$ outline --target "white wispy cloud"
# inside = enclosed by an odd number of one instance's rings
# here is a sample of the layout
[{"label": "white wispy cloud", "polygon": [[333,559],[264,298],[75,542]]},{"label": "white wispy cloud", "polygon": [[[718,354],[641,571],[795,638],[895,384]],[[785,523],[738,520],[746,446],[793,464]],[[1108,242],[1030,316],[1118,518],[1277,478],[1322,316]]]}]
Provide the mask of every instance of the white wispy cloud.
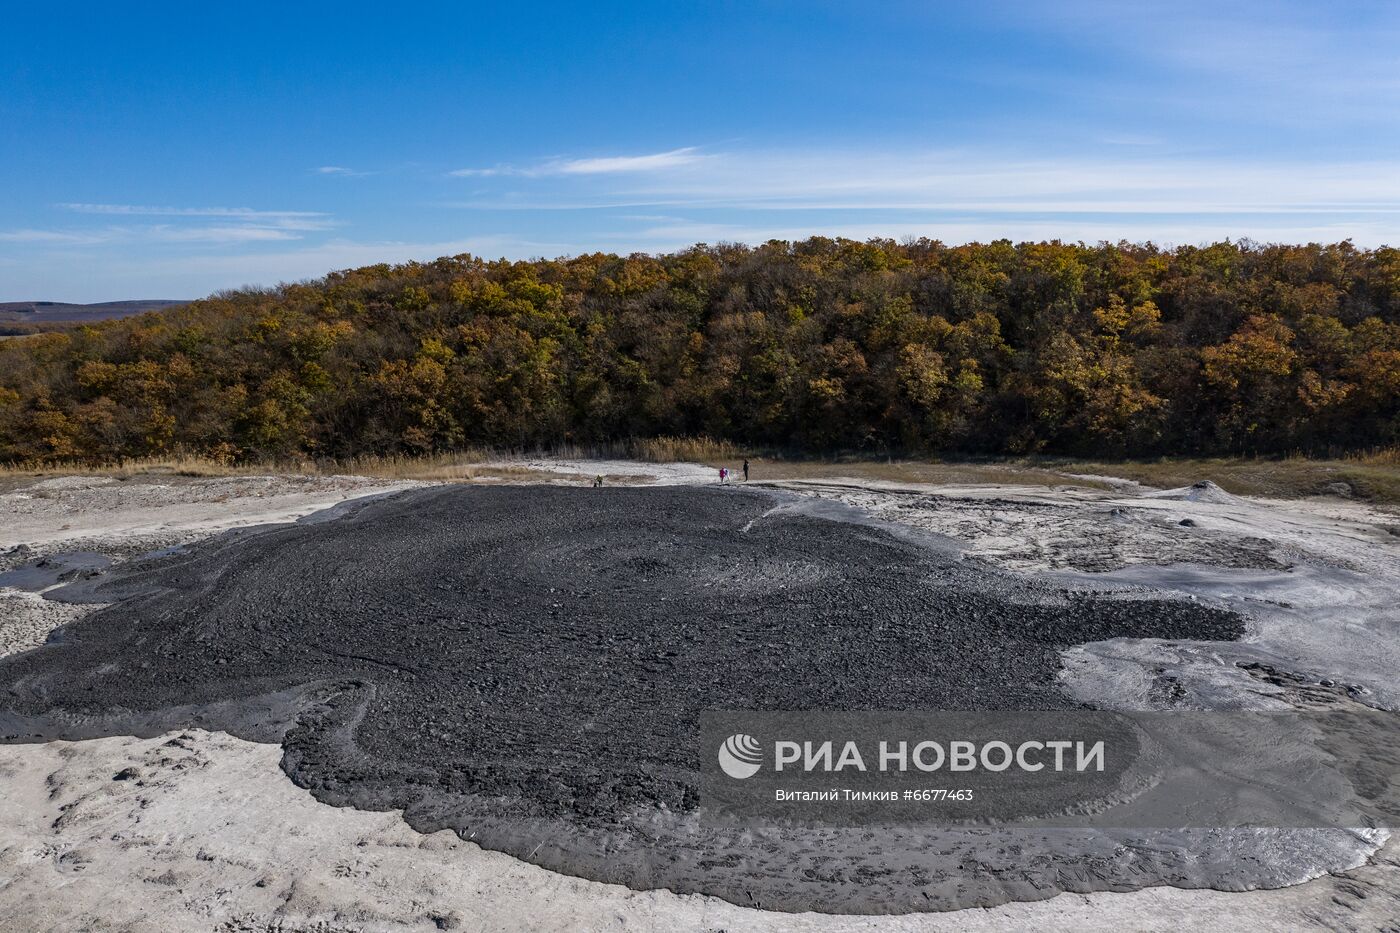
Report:
[{"label": "white wispy cloud", "polygon": [[298,230],[277,226],[262,226],[250,225],[232,226],[210,225],[212,226],[184,227],[158,226],[139,231],[136,236],[145,236],[150,239],[168,242],[180,242],[237,243],[297,240],[303,238]]},{"label": "white wispy cloud", "polygon": [[229,217],[250,220],[272,220],[290,218],[324,218],[330,216],[323,212],[279,210],[259,210],[243,207],[181,207],[94,203],[60,203],[58,207],[65,210],[79,213],[112,215],[145,216]]},{"label": "white wispy cloud", "polygon": [[982,212],[999,215],[1068,214],[1228,214],[1353,212],[1359,214],[1400,212],[1400,164],[1394,161],[1303,163],[1114,155],[1019,159],[992,151],[893,151],[773,150],[710,154],[703,163],[675,171],[658,169],[643,176],[583,175],[536,179],[456,206],[497,210],[560,209],[720,208],[733,210],[922,211]]},{"label": "white wispy cloud", "polygon": [[1099,137],[1099,141],[1109,146],[1145,147],[1160,146],[1164,144],[1165,140],[1158,136],[1147,134],[1119,133],[1108,133]]},{"label": "white wispy cloud", "polygon": [[[50,229],[29,228],[0,232],[0,242],[40,248],[56,249],[104,244],[116,247],[135,244],[240,244],[300,240],[308,234],[332,229],[337,225],[330,214],[314,211],[266,210],[238,207],[179,207],[94,203],[65,203],[55,206],[64,211],[107,218],[109,222],[101,226],[83,228],[73,227]],[[117,223],[119,219],[131,220],[127,223]],[[149,222],[138,222],[149,217]]]},{"label": "white wispy cloud", "polygon": [[[246,207],[196,207],[67,202],[54,206],[66,212],[112,218],[131,218],[133,223],[113,223],[102,228],[16,231],[0,238],[11,242],[46,243],[52,246],[106,243],[184,243],[231,244],[297,240],[309,233],[333,229],[337,224],[330,214],[318,211],[257,209]],[[147,223],[135,222],[140,218],[151,218]]]},{"label": "white wispy cloud", "polygon": [[364,177],[374,174],[371,172],[357,170],[342,166],[330,165],[317,167],[314,171],[315,174],[327,176],[346,177]]},{"label": "white wispy cloud", "polygon": [[194,243],[229,244],[297,240],[302,239],[305,231],[279,226],[245,225],[219,225],[179,226],[162,224],[134,226],[108,226],[86,231],[26,229],[0,232],[0,242],[52,247],[154,243]]},{"label": "white wispy cloud", "polygon": [[459,169],[449,172],[448,175],[454,177],[488,177],[525,173],[505,165],[486,168],[467,168]]},{"label": "white wispy cloud", "polygon": [[41,244],[62,245],[89,245],[105,241],[106,237],[100,234],[33,229],[20,229],[9,231],[0,231],[0,242]]},{"label": "white wispy cloud", "polygon": [[583,175],[632,173],[661,171],[694,164],[705,159],[694,146],[645,155],[587,158],[556,161],[545,165],[544,174]]},{"label": "white wispy cloud", "polygon": [[664,171],[703,162],[708,156],[699,152],[698,147],[685,147],[662,152],[638,155],[548,159],[529,166],[517,166],[504,164],[483,168],[465,168],[447,173],[456,177],[486,177],[507,176],[532,177],[639,174]]}]

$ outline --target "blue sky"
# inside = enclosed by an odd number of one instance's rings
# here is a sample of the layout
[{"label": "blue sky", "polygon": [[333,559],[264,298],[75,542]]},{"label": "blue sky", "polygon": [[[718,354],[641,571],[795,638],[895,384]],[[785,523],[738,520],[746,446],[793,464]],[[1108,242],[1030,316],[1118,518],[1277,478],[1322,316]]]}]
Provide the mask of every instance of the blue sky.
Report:
[{"label": "blue sky", "polygon": [[986,239],[1147,240],[1175,244],[1247,237],[1262,241],[1353,240],[1359,245],[1400,244],[1400,5],[1392,2],[969,3],[294,3],[12,4],[0,39],[0,300],[196,297],[220,288],[312,278],[335,268],[464,252],[520,258],[599,251],[671,251],[691,243],[830,235]]}]

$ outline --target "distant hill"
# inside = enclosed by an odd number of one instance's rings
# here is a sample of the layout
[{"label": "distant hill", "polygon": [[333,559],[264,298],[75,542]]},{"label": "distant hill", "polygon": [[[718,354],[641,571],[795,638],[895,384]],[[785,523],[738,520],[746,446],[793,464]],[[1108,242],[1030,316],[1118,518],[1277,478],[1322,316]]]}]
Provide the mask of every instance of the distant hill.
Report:
[{"label": "distant hill", "polygon": [[73,324],[127,317],[149,311],[173,307],[188,303],[180,300],[147,299],[143,300],[129,300],[82,304],[46,301],[28,301],[0,302],[0,322],[16,322],[30,324]]}]

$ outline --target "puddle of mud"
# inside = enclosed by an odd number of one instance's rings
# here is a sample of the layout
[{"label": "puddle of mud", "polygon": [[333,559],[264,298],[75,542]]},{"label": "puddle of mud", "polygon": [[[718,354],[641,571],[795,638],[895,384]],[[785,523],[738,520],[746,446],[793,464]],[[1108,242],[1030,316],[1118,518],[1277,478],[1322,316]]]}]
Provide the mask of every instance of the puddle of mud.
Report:
[{"label": "puddle of mud", "polygon": [[[758,828],[726,835],[696,820],[697,718],[701,709],[1065,709],[1077,705],[1059,686],[1060,652],[1068,646],[1123,637],[1206,641],[1235,638],[1244,630],[1238,615],[1175,600],[1095,598],[955,559],[947,549],[814,509],[780,508],[789,498],[738,489],[449,487],[421,490],[341,508],[333,520],[244,531],[119,571],[81,590],[82,598],[122,603],[69,627],[62,642],[0,662],[0,725],[14,740],[153,732],[194,724],[284,744],[286,772],[326,803],[402,810],[418,829],[453,828],[476,842],[558,870],[639,888],[664,887],[785,909],[870,912],[940,909],[1046,896],[1059,890],[1119,890],[1158,884],[1277,884],[1305,870],[1297,859],[1241,862],[1224,849],[1101,833],[889,832],[880,836]],[[1333,864],[1355,858],[1358,840],[1340,837],[1324,845]]]},{"label": "puddle of mud", "polygon": [[110,557],[96,552],[64,552],[47,555],[0,574],[0,586],[31,592],[39,592],[63,583],[96,577],[104,573],[113,563]]}]

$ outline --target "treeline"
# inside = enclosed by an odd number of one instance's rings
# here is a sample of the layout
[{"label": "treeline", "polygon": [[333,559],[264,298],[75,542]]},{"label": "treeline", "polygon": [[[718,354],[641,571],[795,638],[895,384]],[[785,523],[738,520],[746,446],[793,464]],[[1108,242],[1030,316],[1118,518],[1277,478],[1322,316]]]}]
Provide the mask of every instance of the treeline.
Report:
[{"label": "treeline", "polygon": [[0,460],[111,459],[186,450],[228,460],[440,451],[480,444],[518,448],[655,436],[705,435],[757,448],[815,451],[1118,454],[1257,453],[1365,448],[1400,442],[1400,249],[1231,243],[1171,249],[1129,244],[865,242],[818,238],[758,246],[702,246],[664,257],[595,254],[555,261],[494,262],[468,256],[334,273],[317,282],[223,293],[179,309],[0,343]]}]

